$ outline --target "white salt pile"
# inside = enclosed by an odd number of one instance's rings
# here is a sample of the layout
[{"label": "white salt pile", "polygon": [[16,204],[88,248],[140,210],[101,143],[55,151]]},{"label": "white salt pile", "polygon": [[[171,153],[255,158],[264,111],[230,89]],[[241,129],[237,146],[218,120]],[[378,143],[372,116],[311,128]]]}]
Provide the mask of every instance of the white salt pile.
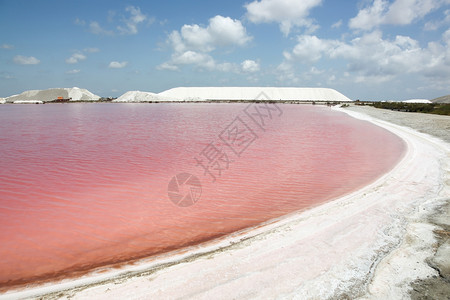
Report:
[{"label": "white salt pile", "polygon": [[266,87],[178,87],[161,92],[157,94],[149,92],[135,91],[127,92],[112,102],[138,102],[161,101],[198,101],[231,100],[284,100],[313,101],[351,101],[350,99],[333,89],[323,88],[288,88]]},{"label": "white salt pile", "polygon": [[[178,87],[158,93],[138,91],[131,91],[127,92],[112,102],[126,102],[187,101],[232,100],[276,100],[299,101],[334,101],[347,102],[351,100],[334,89],[324,88],[300,88],[256,87]],[[43,90],[34,90],[26,91],[20,94],[11,96],[5,99],[5,103],[17,103],[17,101],[39,101],[46,102],[55,100],[59,98],[66,99],[71,98],[72,101],[97,101],[100,97],[92,93],[85,89],[75,88],[58,88]]]},{"label": "white salt pile", "polygon": [[346,102],[351,100],[334,89],[324,88],[320,88],[266,87],[178,87],[159,93],[158,95],[170,98],[177,98],[185,100],[199,99],[210,100],[253,100],[257,99],[264,100],[287,100],[310,101],[337,101]]},{"label": "white salt pile", "polygon": [[161,96],[158,94],[153,93],[149,92],[137,91],[128,91],[115,100],[112,101],[115,102],[141,102],[162,101],[177,101],[178,99]]},{"label": "white salt pile", "polygon": [[52,101],[61,97],[64,99],[69,99],[70,97],[72,101],[97,101],[100,97],[96,95],[85,89],[81,89],[77,87],[71,88],[55,88],[44,90],[32,90],[26,91],[20,94],[11,96],[6,98],[6,103],[16,103],[16,101],[32,100],[45,102]]},{"label": "white salt pile", "polygon": [[6,99],[4,98],[0,98],[0,104],[2,104],[6,103]]}]

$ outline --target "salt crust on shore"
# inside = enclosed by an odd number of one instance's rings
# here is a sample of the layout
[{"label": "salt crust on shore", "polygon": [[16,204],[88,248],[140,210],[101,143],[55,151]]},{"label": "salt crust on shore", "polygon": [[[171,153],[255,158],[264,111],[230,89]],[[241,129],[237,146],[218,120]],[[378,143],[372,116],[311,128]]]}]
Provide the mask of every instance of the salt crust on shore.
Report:
[{"label": "salt crust on shore", "polygon": [[130,299],[183,298],[210,299],[251,298],[319,298],[342,297],[371,299],[408,297],[411,281],[438,274],[423,261],[434,252],[431,246],[434,240],[431,230],[433,226],[421,220],[450,197],[448,181],[450,154],[450,146],[445,142],[414,130],[378,120],[356,112],[344,111],[357,118],[368,120],[399,135],[407,143],[408,150],[401,162],[392,170],[365,188],[305,212],[295,213],[261,227],[232,235],[179,253],[145,261],[107,273],[98,273],[75,280],[66,280],[56,284],[18,291],[12,291],[0,296],[2,298],[32,297],[50,293],[66,298],[93,298],[97,299],[124,298]]}]

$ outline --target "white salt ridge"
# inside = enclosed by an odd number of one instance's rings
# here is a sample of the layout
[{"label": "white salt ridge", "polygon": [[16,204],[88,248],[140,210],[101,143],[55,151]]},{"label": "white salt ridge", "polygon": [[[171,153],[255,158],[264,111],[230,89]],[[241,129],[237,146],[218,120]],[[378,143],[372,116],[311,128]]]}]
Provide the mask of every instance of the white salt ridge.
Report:
[{"label": "white salt ridge", "polygon": [[160,101],[170,101],[179,100],[177,99],[164,97],[154,93],[149,92],[137,91],[129,91],[117,98],[118,99],[113,100],[113,102],[139,102]]},{"label": "white salt ridge", "polygon": [[6,103],[15,103],[18,101],[23,101],[30,100],[48,102],[57,99],[59,96],[65,99],[72,98],[72,101],[97,101],[100,97],[96,95],[85,89],[81,89],[77,87],[71,88],[55,88],[44,90],[32,90],[26,91],[20,94],[11,96],[6,98]]},{"label": "white salt ridge", "polygon": [[288,100],[311,101],[337,101],[346,102],[351,100],[334,89],[326,88],[305,88],[283,87],[178,87],[161,92],[158,95],[170,98],[177,98],[185,100],[195,99],[214,100],[253,100],[257,99],[264,100]]},{"label": "white salt ridge", "polygon": [[336,101],[347,102],[351,100],[342,94],[333,89],[325,88],[302,88],[256,87],[179,87],[164,91],[158,94],[149,92],[135,91],[129,91],[112,102],[138,102],[161,101],[192,101],[237,100],[288,100],[311,101]]},{"label": "white salt ridge", "polygon": [[[350,99],[333,89],[325,88],[300,88],[256,87],[178,87],[162,92],[158,94],[150,92],[136,91],[128,91],[112,102],[138,102],[171,101],[194,101],[217,100],[287,100],[310,101],[351,101]],[[44,90],[34,90],[26,91],[20,94],[11,96],[6,98],[4,102],[11,103],[24,103],[16,101],[41,101],[46,102],[54,100],[61,96],[63,99],[72,98],[72,101],[97,101],[100,97],[92,93],[85,89],[75,88],[59,88]]]},{"label": "white salt ridge", "polygon": [[0,104],[5,104],[6,103],[6,99],[4,98],[0,98]]},{"label": "white salt ridge", "polygon": [[402,101],[404,103],[421,103],[426,104],[433,103],[430,100],[426,99],[411,99]]}]

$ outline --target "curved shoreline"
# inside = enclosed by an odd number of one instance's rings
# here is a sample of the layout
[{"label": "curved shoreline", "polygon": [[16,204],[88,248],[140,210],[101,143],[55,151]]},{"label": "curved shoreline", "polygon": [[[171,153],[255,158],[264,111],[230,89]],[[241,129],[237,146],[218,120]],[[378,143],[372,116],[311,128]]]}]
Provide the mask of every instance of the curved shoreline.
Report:
[{"label": "curved shoreline", "polygon": [[[444,201],[447,194],[443,181],[445,166],[440,167],[439,160],[449,162],[443,153],[449,149],[446,144],[412,130],[354,113],[348,113],[355,117],[364,118],[399,135],[408,143],[408,149],[403,159],[389,172],[370,185],[351,194],[307,211],[294,214],[246,233],[237,233],[226,239],[219,240],[212,245],[193,247],[193,252],[181,253],[177,256],[156,261],[149,261],[109,273],[101,274],[32,289],[2,294],[0,298],[37,296],[51,293],[55,296],[96,297],[107,297],[112,295],[125,296],[131,293],[136,297],[173,297],[190,295],[197,298],[220,297],[254,297],[256,291],[270,297],[336,297],[345,295],[352,297],[363,296],[368,289],[373,294],[374,279],[380,276],[378,269],[386,255],[401,247],[404,235],[408,232],[409,222],[405,216],[412,212],[416,203],[424,203],[440,194],[442,199],[427,205],[428,210]],[[434,273],[425,267],[421,277]],[[184,286],[189,286],[189,291],[185,290]],[[134,291],[136,284],[140,288]]]}]

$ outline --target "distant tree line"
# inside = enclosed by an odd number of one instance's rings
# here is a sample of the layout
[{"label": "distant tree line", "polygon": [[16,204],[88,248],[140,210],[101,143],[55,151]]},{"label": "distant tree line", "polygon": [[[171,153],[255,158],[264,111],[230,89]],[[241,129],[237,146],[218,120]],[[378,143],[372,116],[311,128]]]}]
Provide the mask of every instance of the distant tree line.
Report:
[{"label": "distant tree line", "polygon": [[428,103],[414,103],[392,102],[373,102],[372,105],[377,108],[388,109],[397,111],[410,112],[429,113],[433,114],[446,115],[450,115],[450,104]]}]

